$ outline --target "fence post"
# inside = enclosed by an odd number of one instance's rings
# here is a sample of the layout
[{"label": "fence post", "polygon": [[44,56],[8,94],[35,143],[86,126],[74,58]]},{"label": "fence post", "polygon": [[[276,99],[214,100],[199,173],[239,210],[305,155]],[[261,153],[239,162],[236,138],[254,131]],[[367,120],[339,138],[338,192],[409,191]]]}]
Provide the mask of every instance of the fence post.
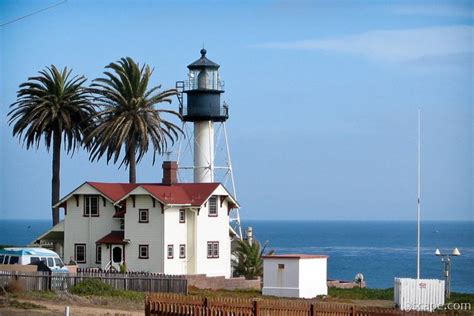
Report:
[{"label": "fence post", "polygon": [[310,316],[316,316],[316,308],[314,303],[313,302],[310,306]]},{"label": "fence post", "polygon": [[150,304],[151,304],[148,294],[145,299],[145,316],[151,316],[151,308]]},{"label": "fence post", "polygon": [[356,316],[356,309],[355,305],[352,305],[351,308],[351,314],[352,316]]},{"label": "fence post", "polygon": [[254,316],[258,316],[259,314],[259,305],[257,300],[254,300],[253,303],[253,314]]}]

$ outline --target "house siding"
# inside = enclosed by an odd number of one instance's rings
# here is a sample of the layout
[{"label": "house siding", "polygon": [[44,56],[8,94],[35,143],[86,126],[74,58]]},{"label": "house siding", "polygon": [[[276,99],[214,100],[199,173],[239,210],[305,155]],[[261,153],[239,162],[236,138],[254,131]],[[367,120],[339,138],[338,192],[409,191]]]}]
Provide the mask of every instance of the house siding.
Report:
[{"label": "house siding", "polygon": [[[173,274],[206,274],[210,276],[221,276],[230,277],[231,273],[230,258],[231,254],[229,232],[229,221],[227,200],[221,201],[220,196],[228,196],[227,191],[221,185],[211,194],[217,196],[217,216],[209,216],[209,201],[200,207],[165,205],[163,212],[161,203],[157,200],[153,201],[152,196],[144,189],[139,187],[130,192],[130,196],[126,198],[126,212],[123,219],[124,223],[124,260],[129,271],[138,271]],[[99,217],[83,217],[84,195],[100,193],[87,183],[77,189],[74,193],[66,202],[68,211],[64,221],[65,229],[64,249],[66,262],[74,253],[74,243],[86,243],[86,250],[87,262],[80,267],[105,267],[111,259],[111,247],[107,245],[101,245],[102,263],[96,264],[96,241],[113,231],[120,230],[121,218],[113,218],[115,211],[114,205],[106,199],[105,206],[102,196],[99,200]],[[207,258],[207,241],[219,242],[219,258]],[[139,245],[149,245],[149,254],[147,259],[139,259]],[[139,209],[148,209],[149,221],[145,223],[139,223]],[[169,259],[167,255],[167,245],[174,245],[173,259]],[[180,258],[179,252],[180,245],[186,245],[186,258]],[[179,223],[179,210],[185,208],[185,223]],[[76,199],[74,195],[79,195],[79,205],[76,205]]]},{"label": "house siding", "polygon": [[[133,271],[158,272],[163,272],[163,215],[161,212],[160,202],[156,202],[154,208],[152,198],[148,195],[135,195],[135,207],[133,207],[133,201],[131,197],[127,198],[127,211],[125,215],[125,233],[124,238],[131,241],[125,247],[125,259],[128,270]],[[149,245],[149,252],[148,259],[139,259],[139,245]],[[148,209],[149,219],[148,223],[139,223],[139,209]]]},{"label": "house siding", "polygon": [[[171,274],[187,274],[188,264],[188,256],[185,258],[179,258],[179,244],[187,244],[187,224],[179,222],[179,213],[180,207],[165,208],[164,215],[164,246],[163,253],[165,257],[164,273]],[[173,258],[169,259],[167,256],[167,245],[173,245],[174,251]],[[189,248],[188,244],[186,247]]]},{"label": "house siding", "polygon": [[[86,262],[78,265],[82,267],[101,267],[96,262],[96,241],[112,231],[120,229],[120,220],[112,218],[115,211],[113,204],[106,199],[104,207],[104,201],[102,197],[99,198],[99,217],[86,217],[83,215],[84,205],[84,195],[96,195],[100,193],[89,185],[85,184],[74,193],[79,196],[79,202],[77,207],[75,196],[71,197],[66,203],[68,212],[64,220],[64,227],[65,231],[64,240],[64,261],[69,262],[70,258],[74,256],[74,244],[81,243],[86,244]],[[102,263],[109,257],[102,256]]]},{"label": "house siding", "polygon": [[[229,233],[229,218],[227,210],[227,201],[223,202],[222,207],[219,197],[217,204],[218,217],[208,216],[209,208],[209,202],[202,207],[197,218],[196,233],[196,261],[197,259],[196,270],[196,274],[206,274],[210,276],[221,276],[230,277],[231,273],[230,254],[231,256]],[[219,241],[219,258],[207,258],[207,241]],[[219,196],[228,194],[220,185],[212,194]]]}]

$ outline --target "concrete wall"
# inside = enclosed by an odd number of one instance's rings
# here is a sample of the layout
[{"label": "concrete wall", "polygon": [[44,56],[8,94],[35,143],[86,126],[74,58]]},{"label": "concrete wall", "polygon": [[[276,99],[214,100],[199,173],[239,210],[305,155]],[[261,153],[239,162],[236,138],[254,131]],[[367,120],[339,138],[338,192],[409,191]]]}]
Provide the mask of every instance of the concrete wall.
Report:
[{"label": "concrete wall", "polygon": [[[318,295],[327,295],[327,258],[313,258],[309,259],[297,258],[272,258],[268,259],[264,259],[264,283],[262,291],[264,295],[268,295],[286,297],[312,298]],[[284,268],[279,268],[279,265],[284,265]]]},{"label": "concrete wall", "polygon": [[78,189],[73,193],[79,195],[79,206],[76,205],[76,199],[74,196],[67,200],[67,214],[64,220],[64,262],[68,264],[70,257],[74,257],[74,243],[82,243],[86,244],[86,264],[77,264],[81,267],[101,267],[96,262],[96,241],[109,233],[113,230],[120,230],[120,220],[113,218],[115,211],[113,204],[106,199],[104,207],[104,201],[102,197],[99,198],[99,217],[86,217],[83,215],[84,203],[84,195],[99,195],[98,191],[88,184],[85,184]]},{"label": "concrete wall", "polygon": [[194,287],[199,289],[222,290],[234,290],[238,289],[243,290],[253,290],[260,291],[261,287],[261,279],[251,280],[247,280],[243,277],[233,278],[226,278],[221,276],[209,277],[202,275],[187,275],[186,278],[188,281],[188,287]]},{"label": "concrete wall", "polygon": [[299,276],[299,297],[307,298],[311,298],[320,295],[327,295],[328,291],[327,282],[327,258],[316,258],[312,259],[299,259],[299,267],[300,271]]},{"label": "concrete wall", "polygon": [[[299,297],[299,259],[264,259],[264,282],[262,292],[264,295],[268,295],[286,297]],[[278,264],[284,264],[284,269],[279,269]]]}]

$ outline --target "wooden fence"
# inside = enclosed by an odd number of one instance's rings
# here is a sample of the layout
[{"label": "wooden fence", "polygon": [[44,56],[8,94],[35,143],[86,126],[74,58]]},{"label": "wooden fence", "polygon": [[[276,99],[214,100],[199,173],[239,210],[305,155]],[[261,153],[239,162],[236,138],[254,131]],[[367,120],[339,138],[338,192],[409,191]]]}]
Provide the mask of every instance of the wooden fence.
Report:
[{"label": "wooden fence", "polygon": [[216,297],[210,298],[198,296],[188,296],[172,294],[155,294],[147,295],[145,303],[145,315],[172,316],[190,315],[197,316],[285,316],[289,315],[302,316],[399,316],[404,315],[415,316],[432,316],[432,313],[424,312],[406,312],[395,309],[372,307],[366,307],[347,304],[320,302],[312,300],[264,299],[230,298],[232,297]]},{"label": "wooden fence", "polygon": [[187,281],[184,276],[179,276],[149,273],[115,273],[93,272],[80,272],[75,274],[42,272],[26,272],[0,271],[0,286],[4,286],[13,280],[18,280],[27,291],[44,291],[48,290],[55,291],[68,291],[75,285],[87,279],[97,279],[109,285],[118,290],[128,290],[144,292],[157,292],[176,293],[187,294]]}]

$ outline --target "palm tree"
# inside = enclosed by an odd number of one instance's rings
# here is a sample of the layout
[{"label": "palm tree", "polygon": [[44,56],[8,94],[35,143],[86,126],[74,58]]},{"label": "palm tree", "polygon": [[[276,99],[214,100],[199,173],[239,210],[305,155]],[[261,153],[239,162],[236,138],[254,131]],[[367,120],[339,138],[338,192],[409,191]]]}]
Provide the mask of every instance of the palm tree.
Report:
[{"label": "palm tree", "polygon": [[[61,71],[53,65],[39,72],[39,76],[28,78],[28,81],[20,85],[17,94],[17,101],[9,106],[13,109],[8,113],[10,126],[13,122],[13,135],[19,137],[23,144],[28,149],[34,146],[39,147],[42,137],[48,152],[52,146],[53,153],[52,162],[52,196],[51,200],[53,207],[60,199],[60,168],[61,150],[63,141],[67,152],[73,154],[76,148],[82,144],[84,128],[90,124],[90,119],[95,112],[94,108],[90,102],[88,90],[82,84],[87,80],[82,76],[71,76],[72,70],[65,68]],[[59,208],[52,207],[53,226],[59,222]]]},{"label": "palm tree", "polygon": [[[233,252],[233,255],[237,258],[232,260],[232,263],[234,267],[234,274],[237,276],[245,276],[246,279],[255,279],[263,276],[263,261],[262,257],[268,244],[266,242],[262,248],[259,243],[255,238],[251,243],[247,240],[237,240],[237,246]],[[271,255],[275,252],[272,250],[267,253],[267,255]]]},{"label": "palm tree", "polygon": [[162,86],[158,86],[148,89],[148,84],[153,71],[146,63],[142,67],[131,58],[127,57],[108,65],[105,69],[110,69],[114,72],[104,71],[106,78],[94,79],[91,90],[95,97],[96,105],[101,108],[95,117],[96,125],[89,129],[86,142],[90,147],[91,152],[90,157],[91,161],[98,160],[105,154],[108,163],[111,159],[115,164],[124,152],[120,166],[123,164],[129,168],[129,183],[136,183],[136,165],[152,145],[154,154],[153,163],[157,154],[163,154],[167,149],[169,142],[173,145],[182,131],[178,126],[162,118],[162,113],[168,113],[180,117],[176,111],[153,108],[156,104],[164,102],[171,103],[171,97],[177,94],[177,89],[171,89],[161,92],[157,92]]}]

